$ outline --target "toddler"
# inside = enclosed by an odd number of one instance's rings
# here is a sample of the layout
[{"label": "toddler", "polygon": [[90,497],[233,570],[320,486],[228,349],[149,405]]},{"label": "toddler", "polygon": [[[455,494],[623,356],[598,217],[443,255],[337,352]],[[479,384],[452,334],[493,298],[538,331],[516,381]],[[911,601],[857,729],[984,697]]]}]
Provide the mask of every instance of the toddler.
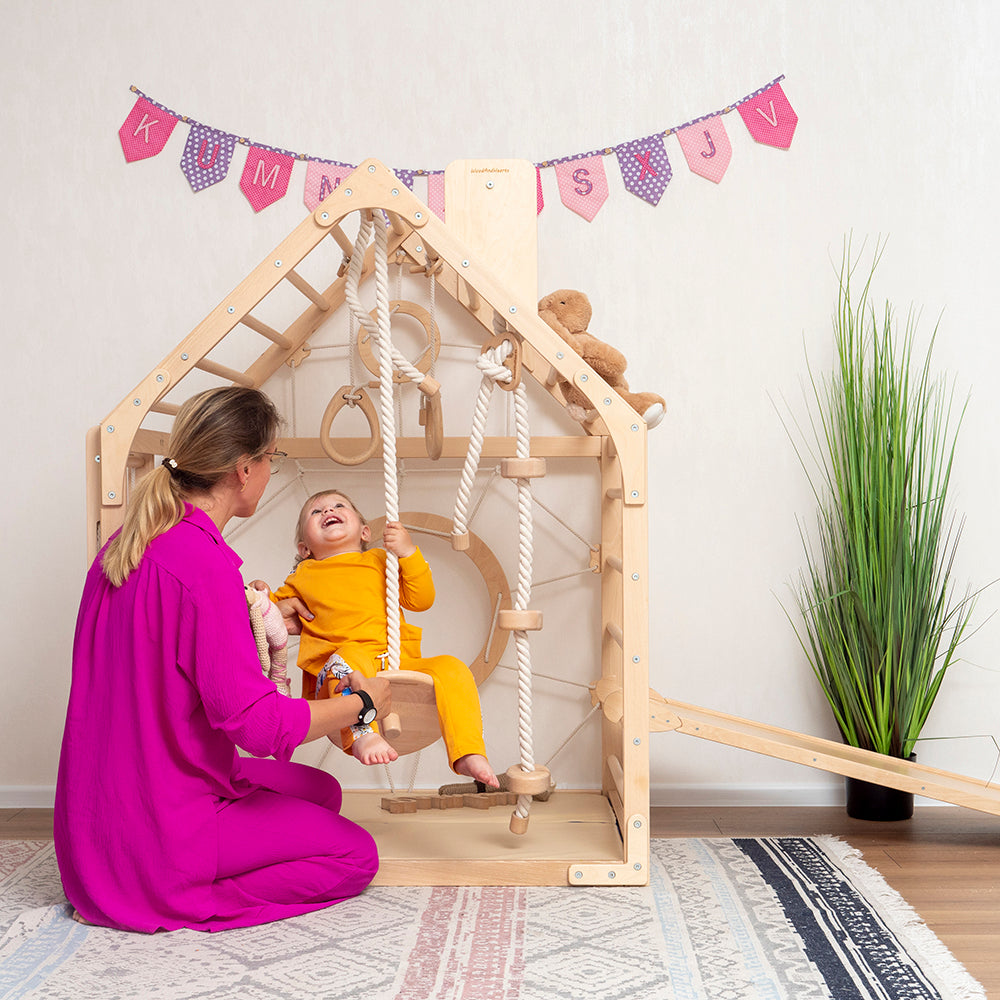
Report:
[{"label": "toddler", "polygon": [[[285,619],[299,613],[302,630],[297,664],[304,670],[303,696],[315,699],[328,675],[339,677],[352,670],[370,677],[386,666],[387,622],[385,603],[385,572],[387,549],[399,558],[400,607],[415,611],[427,610],[435,600],[431,570],[403,524],[388,521],[384,530],[384,549],[368,547],[372,531],[349,497],[331,490],[310,496],[300,512],[296,534],[297,564],[281,588],[271,595]],[[485,755],[480,704],[475,679],[466,665],[453,656],[421,657],[420,630],[401,619],[400,668],[420,671],[433,677],[439,722],[452,770],[495,788],[499,783]],[[373,726],[357,725],[343,733],[344,749],[365,764],[389,763],[398,754]],[[313,617],[300,613],[302,602]]]}]

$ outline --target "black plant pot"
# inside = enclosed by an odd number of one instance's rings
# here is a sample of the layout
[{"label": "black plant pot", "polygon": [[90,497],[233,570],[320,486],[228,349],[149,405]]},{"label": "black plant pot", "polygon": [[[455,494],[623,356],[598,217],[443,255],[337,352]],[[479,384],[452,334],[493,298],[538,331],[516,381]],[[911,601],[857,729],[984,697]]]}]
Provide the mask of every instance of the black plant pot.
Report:
[{"label": "black plant pot", "polygon": [[[846,812],[851,818],[884,822],[906,820],[912,818],[914,806],[914,794],[851,777],[845,777],[846,799]],[[915,760],[915,753],[908,759]]]}]

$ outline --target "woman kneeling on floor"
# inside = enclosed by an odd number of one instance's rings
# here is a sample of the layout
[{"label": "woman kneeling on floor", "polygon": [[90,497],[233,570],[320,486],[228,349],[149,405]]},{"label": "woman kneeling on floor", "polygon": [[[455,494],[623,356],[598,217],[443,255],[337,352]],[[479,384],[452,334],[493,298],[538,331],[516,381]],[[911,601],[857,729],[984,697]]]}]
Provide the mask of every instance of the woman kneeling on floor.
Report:
[{"label": "woman kneeling on floor", "polygon": [[[341,788],[330,774],[289,761],[296,746],[356,723],[368,700],[359,694],[316,702],[284,697],[262,673],[249,622],[239,558],[221,537],[228,519],[253,515],[268,482],[280,421],[272,402],[259,390],[237,387],[202,392],[180,407],[170,438],[170,455],[136,486],[123,526],[97,557],[86,580],[75,633],[72,683],[58,775],[54,836],[61,875],[68,899],[85,922],[144,932],[182,928],[217,930],[258,924],[323,908],[362,892],[378,870],[377,848],[367,832],[340,815]],[[370,698],[380,715],[389,711],[389,682],[377,677],[350,681]],[[237,746],[255,756],[241,758]]]}]

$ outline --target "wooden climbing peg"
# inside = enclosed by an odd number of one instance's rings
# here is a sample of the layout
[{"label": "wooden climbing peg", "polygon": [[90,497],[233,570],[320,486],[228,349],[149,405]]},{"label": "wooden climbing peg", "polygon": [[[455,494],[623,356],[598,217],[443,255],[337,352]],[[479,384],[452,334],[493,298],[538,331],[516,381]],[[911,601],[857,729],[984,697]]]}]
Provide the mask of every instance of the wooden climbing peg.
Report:
[{"label": "wooden climbing peg", "polygon": [[543,478],[546,474],[546,462],[544,458],[531,457],[527,458],[505,458],[501,460],[501,476],[506,479],[520,479]]},{"label": "wooden climbing peg", "polygon": [[540,631],[543,626],[543,612],[531,610],[503,609],[498,612],[497,619],[497,627],[506,631]]}]

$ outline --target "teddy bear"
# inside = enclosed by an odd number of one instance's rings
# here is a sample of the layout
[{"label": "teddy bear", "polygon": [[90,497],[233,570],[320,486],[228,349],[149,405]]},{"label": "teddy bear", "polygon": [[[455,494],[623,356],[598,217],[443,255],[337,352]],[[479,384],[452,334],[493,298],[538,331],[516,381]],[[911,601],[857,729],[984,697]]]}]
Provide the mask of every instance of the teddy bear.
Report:
[{"label": "teddy bear", "polygon": [[[665,415],[665,400],[654,392],[631,392],[624,377],[627,361],[621,352],[588,332],[593,308],[584,292],[562,289],[545,296],[538,302],[539,316],[614,389],[630,405],[642,416],[649,428],[656,426]],[[559,384],[566,400],[569,413],[582,423],[592,406],[586,395],[570,382],[561,379]]]}]

